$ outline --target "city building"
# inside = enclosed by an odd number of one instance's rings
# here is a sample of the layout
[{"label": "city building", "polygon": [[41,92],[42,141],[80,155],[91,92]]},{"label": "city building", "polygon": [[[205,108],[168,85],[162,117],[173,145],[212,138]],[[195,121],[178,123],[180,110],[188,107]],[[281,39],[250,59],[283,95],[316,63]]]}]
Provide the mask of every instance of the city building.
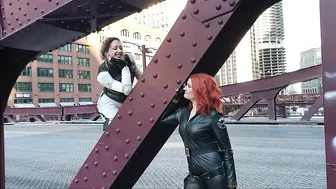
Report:
[{"label": "city building", "polygon": [[283,44],[284,38],[284,29],[283,6],[281,1],[266,10],[257,20],[254,25],[256,39],[258,52],[258,56],[260,76],[262,78],[284,74],[286,70],[286,51]]},{"label": "city building", "polygon": [[[299,54],[301,54],[300,65],[300,69],[309,67],[321,64],[321,49],[320,47],[318,48],[314,48],[304,51]],[[322,79],[320,76],[319,78],[304,82],[301,83],[301,90],[302,94],[311,93],[321,93],[322,91]]]},{"label": "city building", "polygon": [[41,55],[37,57],[37,60],[28,63],[27,65],[21,73],[14,86],[8,101],[8,106],[13,107],[42,107],[63,106],[89,104],[93,103],[96,99],[101,89],[92,86],[97,86],[96,76],[99,65],[98,61],[93,56],[90,45],[84,38],[71,44],[68,44],[52,52]]}]

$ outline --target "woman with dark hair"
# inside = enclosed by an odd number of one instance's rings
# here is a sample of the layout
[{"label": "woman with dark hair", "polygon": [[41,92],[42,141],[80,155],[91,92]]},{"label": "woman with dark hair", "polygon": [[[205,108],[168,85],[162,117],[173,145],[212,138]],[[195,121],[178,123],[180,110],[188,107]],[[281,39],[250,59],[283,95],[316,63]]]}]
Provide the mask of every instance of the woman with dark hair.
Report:
[{"label": "woman with dark hair", "polygon": [[[167,116],[164,115],[168,113],[170,108],[164,113],[161,119],[162,124],[174,126],[179,125],[179,131],[185,147],[185,153],[187,160],[189,170],[189,174],[184,180],[184,189],[214,189],[237,188],[236,175],[233,154],[225,122],[221,113],[223,105],[220,100],[221,91],[216,84],[215,80],[209,75],[200,73],[191,75],[184,88],[184,96],[189,102],[189,107],[181,108],[174,113]],[[173,101],[177,99],[180,95],[177,94]]]},{"label": "woman with dark hair", "polygon": [[104,87],[103,91],[100,95],[97,102],[97,107],[99,112],[102,116],[105,121],[103,128],[104,131],[117,113],[122,104],[132,89],[132,86],[135,76],[138,80],[142,73],[138,68],[137,68],[133,59],[130,55],[124,53],[122,43],[118,38],[112,37],[106,39],[102,44],[100,52],[101,57],[103,61],[98,70],[97,81]]}]

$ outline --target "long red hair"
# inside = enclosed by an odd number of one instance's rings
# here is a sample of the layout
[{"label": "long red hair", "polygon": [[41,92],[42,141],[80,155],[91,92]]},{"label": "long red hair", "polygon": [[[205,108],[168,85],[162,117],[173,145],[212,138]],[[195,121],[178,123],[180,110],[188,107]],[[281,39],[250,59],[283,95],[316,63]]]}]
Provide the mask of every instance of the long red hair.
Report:
[{"label": "long red hair", "polygon": [[213,77],[207,74],[202,73],[198,73],[190,76],[191,81],[192,85],[193,94],[194,94],[197,104],[197,111],[204,115],[208,114],[214,109],[219,112],[222,112],[223,105],[221,101],[220,100],[221,95],[221,91],[217,85]]}]

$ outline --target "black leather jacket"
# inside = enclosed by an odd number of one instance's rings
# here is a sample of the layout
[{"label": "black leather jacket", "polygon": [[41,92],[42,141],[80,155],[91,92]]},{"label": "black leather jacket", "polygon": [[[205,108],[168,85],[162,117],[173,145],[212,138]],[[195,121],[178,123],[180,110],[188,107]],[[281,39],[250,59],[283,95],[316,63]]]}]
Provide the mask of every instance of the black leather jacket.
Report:
[{"label": "black leather jacket", "polygon": [[186,148],[190,155],[187,159],[190,173],[196,175],[200,175],[208,171],[218,168],[224,164],[226,175],[228,179],[229,187],[236,187],[236,175],[233,154],[226,126],[222,115],[214,110],[208,115],[202,115],[198,113],[188,121],[190,113],[190,108],[183,108],[168,116],[163,116],[161,120],[162,124],[175,126],[179,124],[179,132]]}]

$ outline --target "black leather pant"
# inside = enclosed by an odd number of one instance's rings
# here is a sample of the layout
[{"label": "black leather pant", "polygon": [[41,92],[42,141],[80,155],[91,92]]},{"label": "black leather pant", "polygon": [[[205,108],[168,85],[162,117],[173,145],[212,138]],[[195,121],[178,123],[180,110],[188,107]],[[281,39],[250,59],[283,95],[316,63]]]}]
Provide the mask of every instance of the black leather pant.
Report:
[{"label": "black leather pant", "polygon": [[228,184],[227,179],[225,175],[218,175],[208,180],[196,178],[189,174],[184,180],[184,189],[226,189],[228,188]]}]

